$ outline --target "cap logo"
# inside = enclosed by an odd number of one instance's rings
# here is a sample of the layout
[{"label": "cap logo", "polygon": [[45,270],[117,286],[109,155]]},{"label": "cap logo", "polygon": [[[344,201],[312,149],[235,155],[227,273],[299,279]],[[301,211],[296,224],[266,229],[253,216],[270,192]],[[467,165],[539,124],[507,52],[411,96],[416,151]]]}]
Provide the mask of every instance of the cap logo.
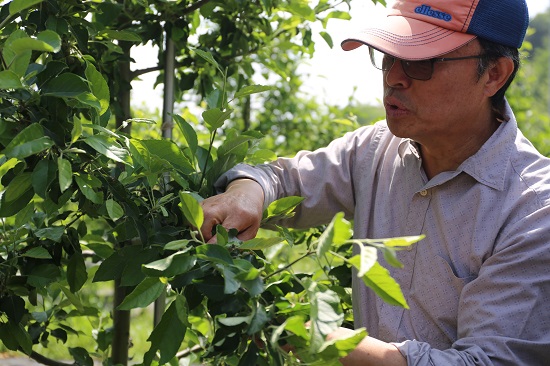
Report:
[{"label": "cap logo", "polygon": [[424,15],[443,20],[447,22],[449,22],[452,20],[452,16],[449,14],[441,11],[433,10],[432,10],[431,6],[425,5],[425,4],[415,8],[415,13]]}]

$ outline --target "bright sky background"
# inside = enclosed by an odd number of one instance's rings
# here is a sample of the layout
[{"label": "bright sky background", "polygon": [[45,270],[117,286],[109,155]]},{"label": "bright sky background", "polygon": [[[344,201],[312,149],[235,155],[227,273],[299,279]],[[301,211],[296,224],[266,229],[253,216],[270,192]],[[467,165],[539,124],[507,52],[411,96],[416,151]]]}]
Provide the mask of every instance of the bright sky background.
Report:
[{"label": "bright sky background", "polygon": [[[316,95],[320,101],[332,104],[345,105],[352,93],[359,101],[371,104],[377,104],[382,94],[382,84],[381,73],[370,64],[367,48],[363,47],[348,52],[341,50],[339,44],[347,36],[367,26],[369,19],[376,17],[385,10],[381,5],[374,6],[370,0],[358,0],[353,3],[351,22],[335,19],[329,20],[326,30],[332,37],[335,46],[331,49],[327,44],[317,33],[322,30],[320,26],[314,30],[314,40],[316,44],[316,50],[313,58],[300,66],[300,72],[310,76],[304,79],[303,93]],[[153,86],[156,76],[151,74],[142,76],[143,81],[133,83],[134,92],[132,96],[134,104],[146,103],[150,108],[162,108],[162,87],[160,86],[153,90]],[[141,47],[132,54],[135,60],[144,60],[133,68],[141,68],[154,66],[155,59],[149,62],[145,61],[150,59],[151,51],[149,47]],[[550,5],[550,0],[527,0],[531,19],[537,14],[546,10]]]}]

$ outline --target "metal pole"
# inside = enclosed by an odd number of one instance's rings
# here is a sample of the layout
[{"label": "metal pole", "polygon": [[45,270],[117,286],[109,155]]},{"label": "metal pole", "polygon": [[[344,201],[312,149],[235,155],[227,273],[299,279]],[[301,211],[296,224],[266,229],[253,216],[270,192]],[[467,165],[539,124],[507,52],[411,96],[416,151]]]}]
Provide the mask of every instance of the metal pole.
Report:
[{"label": "metal pole", "polygon": [[[172,115],[174,107],[175,57],[175,46],[170,36],[169,31],[166,34],[166,40],[164,72],[164,86],[163,105],[162,134],[163,138],[172,139],[173,121]],[[154,310],[154,325],[156,326],[160,321],[165,310],[166,304],[166,293],[164,293],[155,301]],[[165,184],[168,184],[169,180],[169,175],[165,173],[164,180]]]}]

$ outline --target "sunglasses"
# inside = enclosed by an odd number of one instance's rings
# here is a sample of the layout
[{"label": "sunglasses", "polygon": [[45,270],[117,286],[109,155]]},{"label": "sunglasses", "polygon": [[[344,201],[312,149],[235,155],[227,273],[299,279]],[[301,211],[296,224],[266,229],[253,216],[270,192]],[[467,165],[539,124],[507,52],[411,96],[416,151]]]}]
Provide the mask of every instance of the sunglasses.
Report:
[{"label": "sunglasses", "polygon": [[480,59],[486,56],[485,54],[460,57],[450,58],[433,58],[425,60],[421,60],[415,61],[399,59],[390,55],[381,52],[369,46],[369,50],[371,61],[374,67],[378,69],[386,72],[390,70],[394,64],[396,60],[399,60],[404,71],[407,76],[412,79],[426,81],[431,79],[434,69],[434,64],[437,62],[455,61],[471,59]]}]

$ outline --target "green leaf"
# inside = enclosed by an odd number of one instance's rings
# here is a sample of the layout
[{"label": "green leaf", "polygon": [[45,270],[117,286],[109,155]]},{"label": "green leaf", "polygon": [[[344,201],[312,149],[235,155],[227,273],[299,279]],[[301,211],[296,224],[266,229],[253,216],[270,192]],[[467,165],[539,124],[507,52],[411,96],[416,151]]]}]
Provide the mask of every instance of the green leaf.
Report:
[{"label": "green leaf", "polygon": [[128,31],[106,30],[101,33],[102,36],[105,36],[111,39],[123,41],[128,41],[132,42],[141,43],[142,42],[142,38],[137,33]]},{"label": "green leaf", "polygon": [[369,287],[388,304],[399,306],[407,309],[409,308],[398,283],[391,277],[388,270],[383,267],[378,263],[375,263],[372,267],[362,278],[363,282]]},{"label": "green leaf", "polygon": [[112,251],[112,254],[104,258],[94,276],[93,282],[109,281],[119,279],[128,263],[128,259],[120,253],[116,251]]},{"label": "green leaf", "polygon": [[336,330],[342,323],[344,316],[340,308],[340,299],[337,293],[329,289],[321,290],[317,284],[313,283],[308,290],[309,298],[311,303],[310,314],[311,323],[310,330],[311,339],[310,348],[310,353],[315,354],[320,350],[324,343],[327,335]]},{"label": "green leaf", "polygon": [[102,109],[100,101],[91,93],[89,92],[85,92],[75,96],[74,98],[83,104],[87,106],[89,106],[93,108],[98,112]]},{"label": "green leaf", "polygon": [[282,198],[271,203],[263,213],[263,221],[265,221],[276,218],[283,218],[292,217],[294,209],[305,199],[302,197],[290,196]]},{"label": "green leaf", "polygon": [[313,9],[309,5],[309,0],[293,0],[289,2],[287,9],[292,13],[299,16],[301,19],[301,21],[306,20],[313,22],[315,21],[315,13]]},{"label": "green leaf", "polygon": [[21,348],[25,354],[30,355],[32,352],[32,347],[33,343],[30,335],[24,328],[22,324],[16,324],[8,323],[7,327],[10,334],[15,340]]},{"label": "green leaf", "polygon": [[65,231],[65,227],[63,226],[52,226],[50,227],[42,228],[35,231],[34,234],[36,237],[44,239],[49,239],[55,242],[61,242],[61,239]]},{"label": "green leaf", "polygon": [[270,317],[263,306],[259,303],[254,313],[250,322],[249,328],[247,330],[247,335],[252,335],[257,333],[261,331],[266,325],[270,319]]},{"label": "green leaf", "polygon": [[9,3],[9,13],[10,15],[14,15],[22,11],[42,2],[42,0],[13,0],[13,1]]},{"label": "green leaf", "polygon": [[235,99],[254,94],[276,89],[277,88],[273,86],[255,85],[250,85],[252,86],[247,86],[239,90],[234,96]]},{"label": "green leaf", "polygon": [[78,312],[82,314],[85,313],[85,309],[83,305],[78,296],[73,293],[65,286],[63,286],[57,283],[55,283],[51,285],[53,289],[57,288],[61,290],[67,298],[72,305],[78,310]]},{"label": "green leaf", "polygon": [[11,89],[20,89],[24,87],[19,76],[14,72],[10,70],[2,70],[4,71],[0,71],[0,89],[8,90]]},{"label": "green leaf", "polygon": [[161,282],[158,278],[145,278],[131,293],[127,295],[123,302],[116,308],[119,310],[130,310],[138,307],[142,308],[146,307],[152,303],[165,291],[166,285]]},{"label": "green leaf", "polygon": [[82,127],[82,123],[80,119],[75,117],[74,119],[73,117],[73,127],[71,131],[71,145],[75,142],[81,137],[83,129]]},{"label": "green leaf", "polygon": [[93,366],[94,362],[87,350],[81,347],[69,347],[68,349],[70,354],[75,360],[75,365],[89,366]]},{"label": "green leaf", "polygon": [[28,251],[23,254],[23,257],[35,258],[40,259],[50,259],[52,258],[50,254],[45,248],[41,247],[34,247]]},{"label": "green leaf", "polygon": [[88,177],[84,176],[75,176],[75,180],[80,190],[85,197],[91,201],[96,204],[103,204],[103,192],[96,192],[93,188],[90,183],[91,183]]},{"label": "green leaf", "polygon": [[196,257],[190,255],[185,253],[176,253],[165,258],[143,265],[142,270],[148,277],[173,277],[189,271],[196,264]]},{"label": "green leaf", "polygon": [[373,267],[377,260],[377,249],[373,247],[364,245],[359,243],[360,254],[356,255],[349,259],[349,263],[353,265],[358,271],[358,277],[362,277]]},{"label": "green leaf", "polygon": [[32,312],[32,318],[38,322],[43,323],[41,322],[46,322],[48,319],[48,313],[44,311],[45,312]]},{"label": "green leaf", "polygon": [[344,218],[344,214],[341,212],[336,214],[331,222],[323,233],[319,239],[317,250],[317,256],[320,257],[324,256],[325,253],[328,252],[332,245],[337,245],[342,244],[349,240],[353,233],[351,227],[351,223]]},{"label": "green leaf", "polygon": [[31,286],[41,288],[58,281],[61,275],[59,269],[56,265],[52,264],[43,264],[32,268],[30,272],[27,276],[27,283]]},{"label": "green leaf", "polygon": [[259,277],[261,273],[259,269],[255,268],[252,263],[244,259],[236,258],[234,262],[233,268],[237,270],[235,278],[240,281],[251,281]]},{"label": "green leaf", "polygon": [[71,256],[67,265],[67,279],[71,292],[75,293],[81,289],[86,282],[88,278],[84,257],[81,255],[76,253]]},{"label": "green leaf", "polygon": [[121,148],[119,144],[112,140],[104,136],[94,135],[95,136],[90,136],[84,139],[84,142],[94,149],[98,152],[115,161],[129,165],[129,156],[127,150]]},{"label": "green leaf", "polygon": [[124,121],[127,124],[134,123],[151,125],[155,125],[158,123],[154,120],[149,118],[130,118]]},{"label": "green leaf", "polygon": [[111,256],[114,252],[113,248],[109,245],[100,243],[89,243],[84,245],[91,250],[99,257],[103,259],[105,259]]},{"label": "green leaf", "polygon": [[212,132],[219,128],[223,126],[224,122],[229,118],[233,110],[229,108],[223,111],[219,108],[214,108],[206,111],[201,114],[206,124],[208,129]]},{"label": "green leaf", "polygon": [[247,143],[250,141],[256,140],[256,138],[252,136],[242,135],[238,135],[236,136],[228,136],[222,145],[218,149],[218,158],[229,154],[233,152],[238,155],[240,154],[238,149],[244,146],[244,150],[242,154],[246,153],[248,147]]},{"label": "green leaf", "polygon": [[9,157],[14,157],[19,159],[23,159],[32,155],[35,155],[52,147],[54,143],[48,136],[44,136],[40,138],[32,141],[27,142],[23,144],[11,147],[8,151],[7,147],[3,152]]},{"label": "green leaf", "polygon": [[175,168],[181,170],[185,175],[194,172],[194,168],[178,146],[172,140],[141,140],[140,142],[142,146],[144,146],[153,157],[158,157],[170,171]]},{"label": "green leaf", "polygon": [[14,327],[20,327],[23,325],[10,322],[5,323],[0,323],[0,339],[5,347],[10,350],[15,351],[19,351],[19,343],[14,335],[17,330],[11,329]]},{"label": "green leaf", "polygon": [[329,20],[330,19],[334,18],[335,19],[349,20],[351,19],[351,15],[347,12],[339,11],[333,11],[330,13],[322,19],[322,24],[324,29],[326,26]]},{"label": "green leaf", "polygon": [[198,49],[194,49],[195,53],[208,62],[217,68],[220,72],[220,73],[224,74],[223,70],[221,69],[219,65],[215,60],[210,52],[205,51]]},{"label": "green leaf", "polygon": [[194,128],[182,117],[178,115],[173,115],[173,116],[183,135],[190,149],[193,156],[195,155],[198,147],[198,140],[197,135]]},{"label": "green leaf", "polygon": [[151,346],[144,359],[150,358],[152,359],[157,350],[160,351],[159,365],[163,365],[175,357],[184,339],[186,331],[188,326],[187,321],[187,308],[185,299],[182,295],[178,295],[162,316],[161,320],[155,327],[153,331],[147,340],[151,342]]},{"label": "green leaf", "polygon": [[184,192],[180,191],[179,193],[180,201],[179,206],[188,222],[196,228],[199,229],[201,228],[204,221],[204,214],[202,208],[199,203],[192,194],[188,192]]},{"label": "green leaf", "polygon": [[379,239],[376,241],[381,241],[385,246],[390,247],[407,247],[422,240],[425,236],[426,235],[419,235],[421,236],[416,236],[400,237],[385,239]]},{"label": "green leaf", "polygon": [[13,51],[17,54],[21,54],[28,51],[54,52],[54,47],[47,43],[43,41],[28,37],[24,37],[26,38],[21,38],[13,41],[10,46]]},{"label": "green leaf", "polygon": [[49,148],[55,144],[48,136],[44,136],[44,131],[41,125],[34,123],[22,130],[6,147],[3,152],[7,157],[12,158],[23,159],[29,156],[37,154]]},{"label": "green leaf", "polygon": [[45,95],[60,97],[75,97],[80,95],[84,93],[90,92],[90,90],[86,80],[75,74],[71,73],[64,73],[59,75],[52,79],[43,86],[41,90],[42,94]]},{"label": "green leaf", "polygon": [[21,78],[25,77],[29,66],[32,54],[32,50],[24,51],[26,52],[17,53],[11,48],[11,44],[16,40],[22,38],[29,38],[25,31],[19,29],[12,32],[7,39],[1,52],[4,59],[4,63],[8,66],[8,70],[12,71]]},{"label": "green leaf", "polygon": [[249,293],[251,297],[256,297],[262,294],[265,290],[264,282],[263,281],[262,277],[259,276],[253,280],[247,281],[241,281],[241,286]]},{"label": "green leaf", "polygon": [[233,260],[228,250],[225,248],[217,244],[204,244],[196,248],[197,257],[203,259],[209,260],[216,263],[225,264],[233,264]]},{"label": "green leaf", "polygon": [[122,207],[117,202],[112,199],[108,199],[105,203],[108,214],[110,218],[114,221],[118,220],[119,219],[124,215],[124,211]]},{"label": "green leaf", "polygon": [[329,47],[332,49],[334,44],[333,43],[332,37],[327,32],[321,31],[320,33],[321,37],[325,40]]},{"label": "green leaf", "polygon": [[188,248],[190,241],[191,240],[183,239],[182,240],[178,240],[172,241],[166,244],[164,247],[165,250],[179,250],[183,249]]},{"label": "green leaf", "polygon": [[27,172],[16,176],[12,180],[8,185],[0,200],[0,217],[8,217],[14,215],[26,206],[31,200],[34,195],[34,191],[32,187],[32,173]]},{"label": "green leaf", "polygon": [[368,335],[364,327],[356,330],[351,331],[343,336],[339,338],[332,339],[324,343],[317,356],[324,360],[337,360],[346,356],[357,347],[357,345]]},{"label": "green leaf", "polygon": [[58,162],[58,175],[60,190],[62,193],[70,187],[72,183],[72,175],[73,175],[71,163],[69,161],[59,157]]},{"label": "green leaf", "polygon": [[285,329],[304,339],[308,339],[309,337],[309,333],[307,328],[306,327],[306,322],[303,316],[292,316],[287,319],[284,324],[285,324]]},{"label": "green leaf", "polygon": [[86,67],[85,74],[87,79],[90,83],[92,93],[96,97],[100,104],[100,109],[99,114],[101,115],[107,111],[109,107],[110,99],[110,91],[107,82],[103,76],[96,68],[92,63],[86,61]]},{"label": "green leaf", "polygon": [[244,242],[239,245],[238,249],[243,250],[264,250],[278,244],[282,243],[285,239],[278,237],[272,237],[270,238],[255,238]]},{"label": "green leaf", "polygon": [[224,279],[224,294],[233,294],[237,292],[241,286],[241,282],[236,279],[236,275],[234,271],[236,271],[234,269],[228,266],[222,266],[222,270]]},{"label": "green leaf", "polygon": [[10,170],[15,167],[19,163],[18,159],[15,158],[11,158],[2,164],[0,164],[0,188],[2,187],[1,182],[1,178]]},{"label": "green leaf", "polygon": [[246,316],[244,317],[236,317],[218,318],[217,321],[223,325],[230,327],[237,326],[244,323],[249,324],[252,317],[253,316]]},{"label": "green leaf", "polygon": [[61,48],[61,37],[55,32],[51,30],[44,30],[37,35],[37,39],[47,44],[52,48],[52,52],[59,52]]}]

